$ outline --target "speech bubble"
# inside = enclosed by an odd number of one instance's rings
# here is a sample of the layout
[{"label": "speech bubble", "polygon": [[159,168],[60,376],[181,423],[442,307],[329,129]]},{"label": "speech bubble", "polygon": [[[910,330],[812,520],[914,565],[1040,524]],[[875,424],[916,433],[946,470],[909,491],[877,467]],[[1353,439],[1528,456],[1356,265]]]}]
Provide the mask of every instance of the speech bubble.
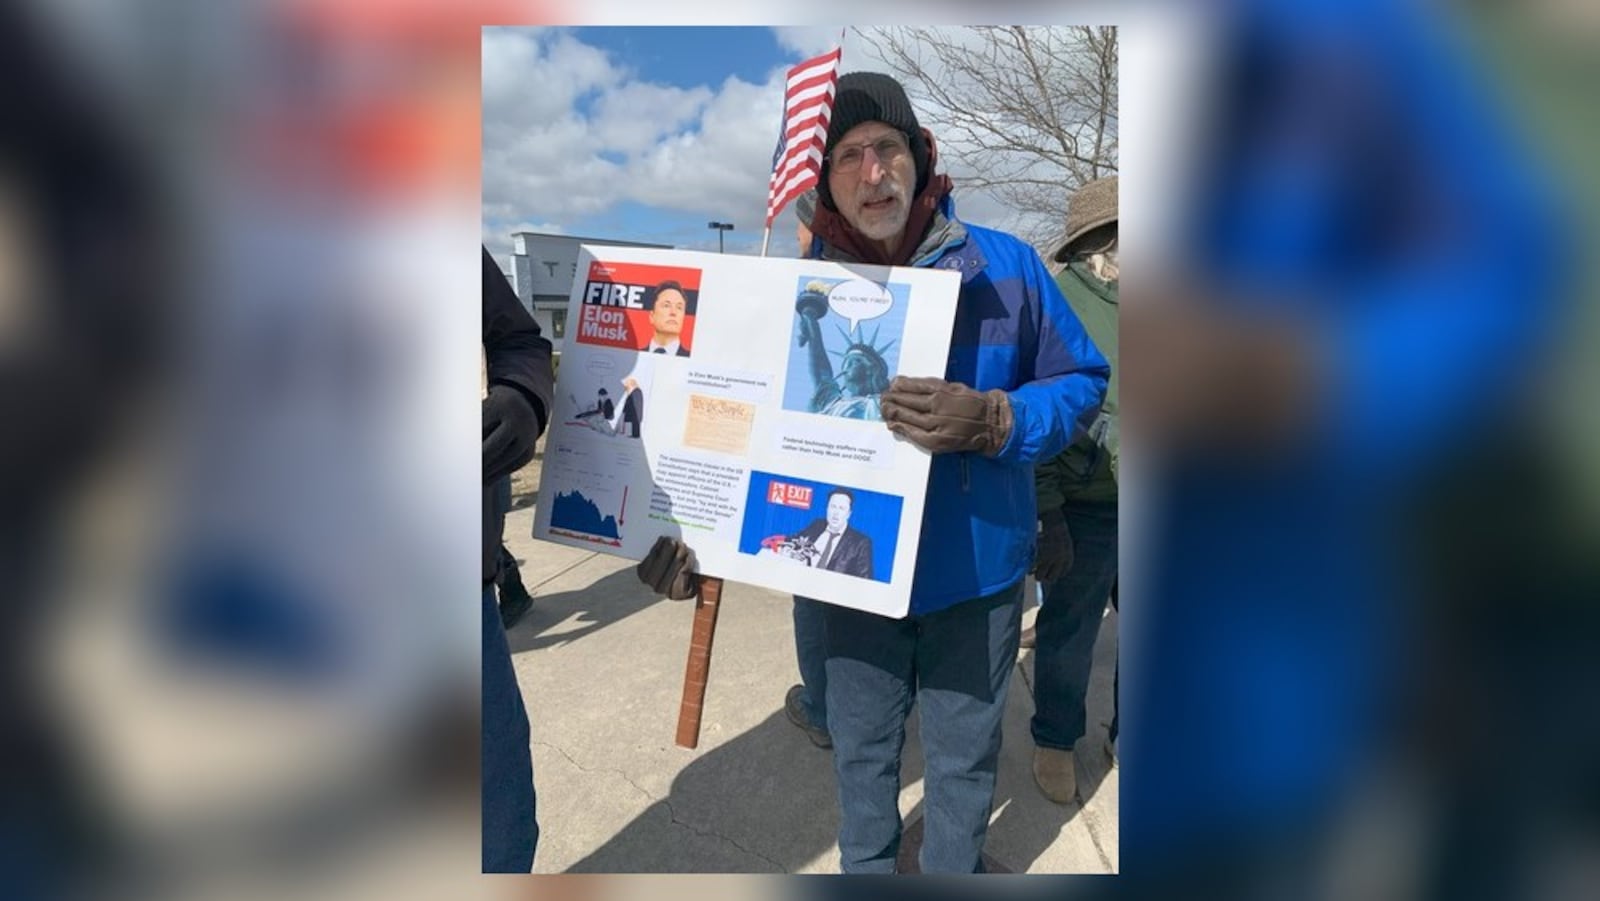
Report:
[{"label": "speech bubble", "polygon": [[832,311],[850,321],[850,333],[854,335],[860,322],[880,317],[887,313],[892,305],[892,297],[884,286],[862,279],[852,279],[839,284],[830,290],[828,297],[829,306]]}]

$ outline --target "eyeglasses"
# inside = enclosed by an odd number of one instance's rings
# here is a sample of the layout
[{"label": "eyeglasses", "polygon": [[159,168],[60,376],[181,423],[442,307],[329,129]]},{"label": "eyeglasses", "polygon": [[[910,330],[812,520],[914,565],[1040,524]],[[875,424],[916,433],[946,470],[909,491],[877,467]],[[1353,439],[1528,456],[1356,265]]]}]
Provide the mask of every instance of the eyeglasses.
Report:
[{"label": "eyeglasses", "polygon": [[907,153],[909,149],[904,137],[898,134],[884,136],[874,143],[835,148],[829,155],[829,161],[837,171],[848,174],[858,171],[864,162],[866,149],[870,148],[884,167],[891,166]]}]

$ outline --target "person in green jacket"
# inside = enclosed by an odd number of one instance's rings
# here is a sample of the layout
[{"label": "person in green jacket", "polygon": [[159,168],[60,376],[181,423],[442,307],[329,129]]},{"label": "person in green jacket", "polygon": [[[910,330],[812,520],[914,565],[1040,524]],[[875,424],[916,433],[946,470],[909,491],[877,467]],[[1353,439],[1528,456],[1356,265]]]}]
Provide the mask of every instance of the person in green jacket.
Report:
[{"label": "person in green jacket", "polygon": [[[1094,647],[1104,609],[1116,583],[1118,554],[1117,431],[1117,179],[1111,176],[1084,184],[1069,201],[1066,239],[1053,258],[1067,264],[1056,277],[1058,285],[1095,344],[1111,364],[1112,372],[1102,409],[1088,431],[1062,453],[1036,467],[1035,475],[1040,525],[1034,572],[1043,597],[1034,628],[1029,630],[1035,650],[1035,713],[1030,725],[1035,747],[1032,770],[1042,793],[1055,803],[1071,803],[1077,794],[1073,747],[1086,733],[1086,699]],[[1114,718],[1108,741],[1115,741],[1117,725]]]}]

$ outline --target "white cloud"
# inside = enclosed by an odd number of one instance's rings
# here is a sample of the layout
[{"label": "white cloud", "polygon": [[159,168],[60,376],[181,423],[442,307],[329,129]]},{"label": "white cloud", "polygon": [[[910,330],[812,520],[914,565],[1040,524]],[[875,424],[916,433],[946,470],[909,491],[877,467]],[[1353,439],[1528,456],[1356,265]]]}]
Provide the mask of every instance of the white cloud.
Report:
[{"label": "white cloud", "polygon": [[832,26],[782,26],[771,29],[779,45],[795,54],[798,59],[816,56],[841,46],[840,73],[856,71],[886,71],[886,67],[872,51],[870,40],[864,40],[855,28],[843,28],[843,39],[841,44],[841,28]]},{"label": "white cloud", "polygon": [[643,152],[662,138],[697,120],[713,95],[709,88],[699,87],[690,90],[640,82],[632,82],[600,97],[593,125],[593,140],[599,145],[613,151],[631,153]]},{"label": "white cloud", "polygon": [[535,216],[557,220],[590,214],[607,208],[619,199],[617,190],[623,167],[598,155],[599,149],[591,139],[591,129],[585,122],[570,116],[505,139],[497,145],[486,142],[483,154],[483,194],[485,211],[498,218]]},{"label": "white cloud", "polygon": [[718,86],[677,87],[638,80],[599,49],[583,45],[562,30],[493,29],[486,32],[483,46],[484,110],[482,184],[484,241],[509,247],[510,222],[534,217],[556,223],[602,213],[628,202],[734,222],[747,232],[764,219],[766,183],[776,137],[784,66],[776,64],[762,85],[731,77]]},{"label": "white cloud", "polygon": [[[832,26],[784,26],[771,29],[780,46],[803,58],[814,56],[828,51],[839,44],[841,28]],[[846,37],[846,56],[850,50]]]},{"label": "white cloud", "polygon": [[716,218],[731,218],[750,210],[763,207],[771,159],[777,136],[778,110],[781,104],[781,72],[776,70],[765,85],[752,85],[736,78],[727,79],[705,111],[698,131],[680,133],[658,144],[640,160],[629,189],[636,199],[649,204],[687,211],[702,211]]},{"label": "white cloud", "polygon": [[482,193],[485,222],[536,216],[555,221],[604,209],[616,200],[609,186],[616,182],[618,165],[599,156],[591,137],[591,126],[576,113],[580,101],[605,95],[623,83],[627,74],[598,50],[557,29],[486,29],[482,49],[483,88]]},{"label": "white cloud", "polygon": [[577,99],[613,88],[624,80],[626,73],[607,58],[603,51],[580,42],[559,29],[531,28],[491,28],[484,31],[482,46],[482,97],[486,139],[490,133],[514,133],[569,116]]},{"label": "white cloud", "polygon": [[[731,76],[720,84],[686,88],[640,80],[621,61],[559,29],[501,28],[485,30],[483,42],[483,232],[485,244],[502,260],[510,251],[510,234],[517,230],[560,231],[580,218],[606,214],[627,203],[736,223],[737,229],[726,236],[729,250],[754,251],[759,248],[771,158],[776,140],[784,70],[795,60],[836,46],[838,27],[773,29],[778,42],[794,56],[777,62],[759,85]],[[961,215],[975,223],[1023,232],[1037,226],[988,195],[960,188],[966,176],[947,151],[941,160],[956,182]],[[846,36],[843,70],[887,70],[871,51],[867,40],[852,30]],[[692,229],[690,236],[635,233],[615,237],[672,241],[686,247],[716,248],[716,234]],[[795,222],[790,208],[774,223],[773,254],[793,253]],[[937,110],[917,110],[938,138]]]}]

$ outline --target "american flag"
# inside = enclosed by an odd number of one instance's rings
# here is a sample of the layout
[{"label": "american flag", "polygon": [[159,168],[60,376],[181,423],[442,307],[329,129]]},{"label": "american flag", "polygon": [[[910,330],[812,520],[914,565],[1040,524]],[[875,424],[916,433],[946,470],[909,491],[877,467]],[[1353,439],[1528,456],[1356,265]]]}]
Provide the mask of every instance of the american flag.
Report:
[{"label": "american flag", "polygon": [[766,223],[768,227],[789,202],[816,184],[832,110],[842,48],[837,48],[830,52],[802,62],[788,70],[784,104],[784,115],[773,160]]}]

